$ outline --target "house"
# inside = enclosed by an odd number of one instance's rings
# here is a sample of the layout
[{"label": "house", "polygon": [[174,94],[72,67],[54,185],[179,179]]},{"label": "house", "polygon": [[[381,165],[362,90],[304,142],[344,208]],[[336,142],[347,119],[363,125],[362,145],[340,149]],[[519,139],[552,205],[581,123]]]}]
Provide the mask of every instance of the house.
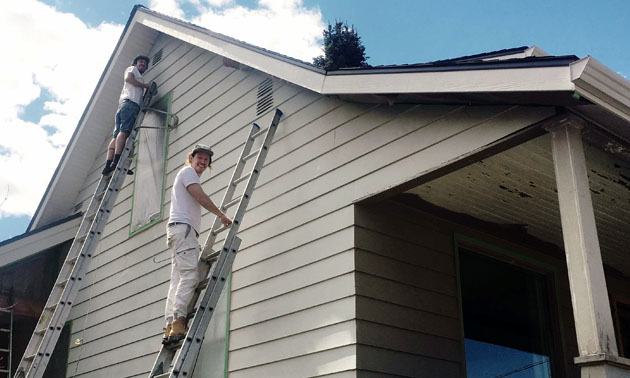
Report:
[{"label": "house", "polygon": [[[44,293],[54,282],[54,268],[60,266],[99,177],[121,86],[120,74],[140,52],[153,58],[145,77],[160,84],[155,106],[179,117],[179,126],[164,134],[141,130],[136,175],[126,179],[51,364],[51,376],[94,377],[147,377],[159,348],[169,271],[165,232],[172,183],[191,146],[202,141],[216,151],[211,174],[202,175],[204,189],[219,200],[252,122],[267,126],[276,107],[284,113],[239,235],[243,241],[228,285],[208,331],[195,373],[204,377],[456,377],[505,376],[518,371],[528,377],[630,377],[630,82],[591,57],[551,56],[536,47],[523,47],[423,64],[386,66],[325,72],[310,65],[136,6],[26,233],[0,244],[0,289],[11,292],[20,319],[17,346],[24,345],[46,299]],[[201,241],[206,239],[213,217],[203,216]]]}]

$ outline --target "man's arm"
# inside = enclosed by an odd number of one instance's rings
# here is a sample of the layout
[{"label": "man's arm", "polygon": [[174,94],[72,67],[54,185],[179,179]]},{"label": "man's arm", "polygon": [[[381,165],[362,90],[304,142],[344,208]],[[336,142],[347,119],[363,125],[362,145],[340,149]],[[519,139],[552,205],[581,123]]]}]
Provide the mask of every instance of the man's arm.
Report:
[{"label": "man's arm", "polygon": [[187,186],[186,188],[191,195],[199,202],[199,204],[212,213],[218,216],[223,224],[227,226],[232,223],[232,219],[226,216],[213,202],[209,197],[203,190],[200,184],[195,183]]},{"label": "man's arm", "polygon": [[150,87],[150,83],[143,83],[135,79],[133,72],[127,72],[125,79],[126,82],[134,86],[138,87],[145,88],[145,89]]}]

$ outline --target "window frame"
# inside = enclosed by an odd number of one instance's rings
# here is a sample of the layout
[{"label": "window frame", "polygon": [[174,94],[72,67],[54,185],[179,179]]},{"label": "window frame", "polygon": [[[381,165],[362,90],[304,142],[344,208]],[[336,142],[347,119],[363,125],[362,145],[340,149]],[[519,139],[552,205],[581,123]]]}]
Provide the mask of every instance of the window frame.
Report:
[{"label": "window frame", "polygon": [[610,299],[614,325],[615,334],[616,338],[617,346],[619,356],[623,357],[627,354],[630,357],[630,345],[625,345],[623,342],[624,340],[621,333],[620,319],[618,307],[618,304],[622,304],[626,306],[630,306],[630,299],[622,296],[616,295],[612,295]]},{"label": "window frame", "polygon": [[162,182],[160,194],[160,211],[158,217],[134,230],[133,227],[133,220],[135,205],[137,180],[136,175],[138,171],[138,159],[140,151],[140,140],[143,128],[139,129],[135,142],[135,146],[134,177],[132,193],[132,199],[130,215],[129,230],[129,236],[131,237],[146,230],[164,219],[164,206],[165,196],[166,174],[168,158],[169,138],[170,135],[168,127],[171,121],[172,91],[171,91],[151,103],[149,107],[152,108],[164,101],[166,101],[166,117],[165,126],[166,128],[164,146],[164,158],[162,168]]},{"label": "window frame", "polygon": [[458,302],[461,347],[462,355],[463,377],[466,377],[466,356],[461,275],[460,250],[464,249],[468,252],[514,266],[518,269],[525,269],[542,275],[546,282],[547,292],[546,298],[548,302],[551,327],[553,337],[552,341],[551,376],[556,377],[566,377],[566,371],[566,333],[565,326],[561,319],[565,319],[562,307],[557,299],[557,295],[560,291],[559,284],[560,271],[558,266],[545,262],[534,257],[515,251],[516,248],[506,248],[460,233],[454,233],[453,239],[456,270],[457,296]]}]

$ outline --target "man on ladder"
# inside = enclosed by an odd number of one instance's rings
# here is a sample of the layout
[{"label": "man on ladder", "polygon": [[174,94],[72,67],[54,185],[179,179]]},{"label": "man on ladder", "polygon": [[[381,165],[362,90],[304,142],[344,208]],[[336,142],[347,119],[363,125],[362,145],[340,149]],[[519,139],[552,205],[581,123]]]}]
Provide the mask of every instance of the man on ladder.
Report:
[{"label": "man on ladder", "polygon": [[[124,73],[124,83],[119,100],[119,104],[115,118],[115,126],[113,134],[113,138],[110,142],[108,147],[106,164],[102,172],[103,175],[108,175],[113,171],[118,163],[127,139],[134,125],[142,103],[144,89],[150,88],[150,83],[144,83],[142,75],[148,67],[150,59],[145,56],[139,55],[134,58],[132,65],[127,68]],[[133,174],[132,170],[128,170],[126,174]]]},{"label": "man on ladder", "polygon": [[186,165],[179,171],[175,179],[171,193],[171,207],[169,221],[167,225],[167,246],[171,249],[172,261],[171,280],[167,298],[165,315],[166,323],[163,343],[177,342],[186,336],[187,314],[187,309],[199,281],[198,266],[199,253],[201,249],[197,240],[201,221],[201,206],[218,216],[224,226],[230,225],[233,221],[219,209],[202,189],[199,178],[206,169],[210,166],[213,153],[209,147],[198,143],[187,157]]}]

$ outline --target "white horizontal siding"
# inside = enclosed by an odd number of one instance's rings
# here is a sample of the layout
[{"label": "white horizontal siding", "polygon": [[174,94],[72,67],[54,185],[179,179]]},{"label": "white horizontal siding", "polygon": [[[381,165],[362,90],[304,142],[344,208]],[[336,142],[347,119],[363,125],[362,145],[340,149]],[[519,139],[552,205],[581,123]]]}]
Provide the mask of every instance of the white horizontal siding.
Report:
[{"label": "white horizontal siding", "polygon": [[[421,326],[410,324],[406,331],[452,341],[452,324],[457,315],[453,274],[449,269],[449,247],[440,236],[431,233],[408,235],[391,234],[374,245],[380,249],[392,237],[399,246],[419,245],[425,256],[435,256],[435,264],[427,264],[425,257],[410,258],[392,253],[385,258],[370,243],[353,245],[355,238],[370,229],[367,224],[355,230],[353,201],[418,176],[545,117],[549,111],[539,108],[425,106],[389,106],[346,103],[274,80],[274,104],[284,112],[278,131],[240,232],[243,243],[233,267],[230,324],[231,333],[229,362],[230,376],[309,376],[356,373],[356,305],[372,308],[378,300],[407,310],[401,320],[409,322],[414,312],[435,323],[435,335]],[[73,339],[84,338],[84,344],[71,349],[71,368],[78,362],[82,376],[115,376],[120,366],[132,366],[129,376],[147,371],[159,346],[161,312],[168,281],[169,263],[155,264],[152,258],[164,259],[168,254],[164,244],[164,221],[130,238],[128,233],[133,177],[126,178],[89,273],[72,311]],[[203,175],[201,184],[215,202],[219,202],[252,121],[267,127],[273,109],[256,117],[256,88],[267,77],[255,71],[241,71],[222,66],[222,58],[171,38],[159,38],[151,51],[165,47],[163,60],[145,75],[158,81],[160,93],[173,92],[172,111],[179,116],[180,125],[169,134],[164,211],[168,214],[171,185],[191,146],[199,142],[210,144],[215,152],[212,173]],[[76,203],[86,201],[97,180],[103,163],[95,162]],[[203,214],[200,241],[205,239],[214,216]],[[361,324],[397,325],[377,317],[365,317]],[[412,262],[423,277],[402,266],[404,262]],[[397,271],[404,272],[405,282],[391,281]],[[389,296],[388,292],[405,291],[405,295]]]}]

